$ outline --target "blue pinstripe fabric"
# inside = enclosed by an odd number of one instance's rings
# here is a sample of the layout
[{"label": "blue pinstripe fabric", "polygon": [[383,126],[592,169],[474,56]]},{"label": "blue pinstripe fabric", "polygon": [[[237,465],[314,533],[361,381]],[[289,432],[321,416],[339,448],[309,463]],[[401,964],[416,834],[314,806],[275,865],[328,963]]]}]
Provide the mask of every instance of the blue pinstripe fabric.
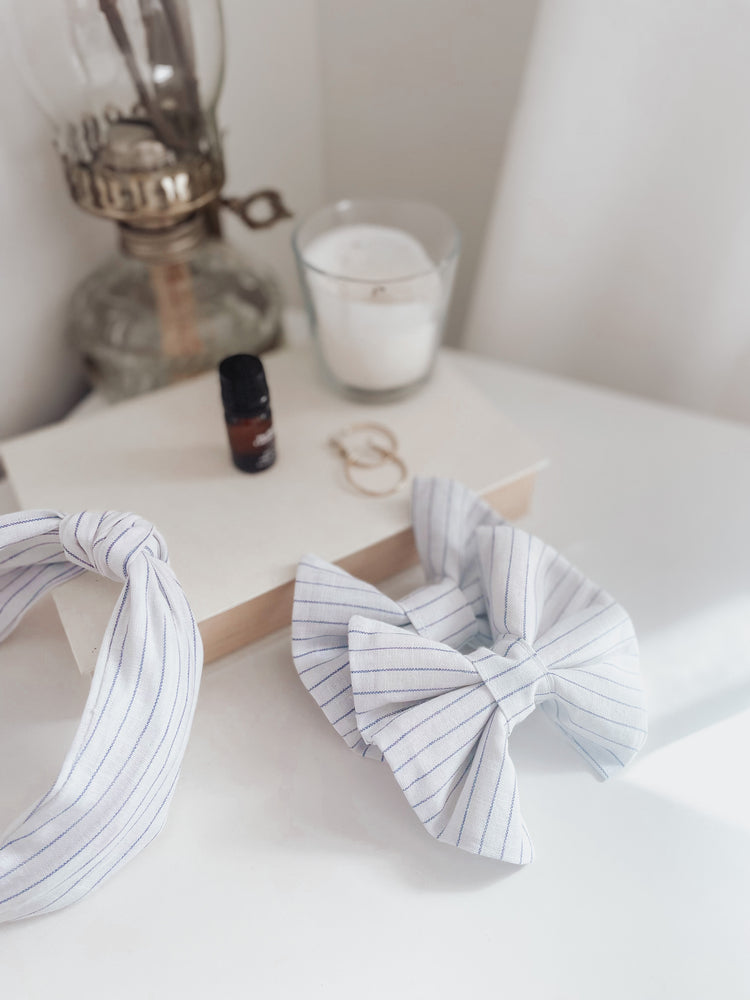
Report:
[{"label": "blue pinstripe fabric", "polygon": [[511,731],[539,705],[601,777],[607,778],[630,761],[646,739],[645,701],[637,664],[637,645],[632,623],[623,608],[542,541],[509,525],[476,529],[482,580],[493,638],[491,646],[462,654],[451,646],[357,614],[350,618],[348,651],[356,725],[364,740],[386,759],[411,806],[434,837],[475,853],[524,865],[533,859],[533,848],[522,816],[516,774],[508,751]]},{"label": "blue pinstripe fabric", "polygon": [[539,705],[597,774],[605,779],[626,765],[646,740],[646,714],[634,628],[625,610],[553,549],[538,539],[505,523],[464,487],[443,479],[416,480],[413,501],[413,528],[428,585],[402,602],[393,602],[373,587],[312,556],[300,563],[295,592],[293,654],[300,678],[350,748],[388,763],[410,804],[432,836],[469,851],[520,864],[530,863],[535,853],[521,811],[517,777],[508,747],[512,730]]},{"label": "blue pinstripe fabric", "polygon": [[196,702],[202,664],[202,644],[186,597],[169,566],[165,542],[151,524],[132,514],[86,512],[68,517],[51,511],[32,511],[0,517],[0,640],[13,629],[27,609],[47,590],[88,569],[125,584],[104,636],[84,713],[57,780],[45,795],[6,831],[0,841],[0,922],[47,913],[78,901],[153,840],[164,824],[187,743]]},{"label": "blue pinstripe fabric", "polygon": [[473,493],[455,481],[433,478],[416,478],[412,496],[412,520],[416,545],[427,584],[397,603],[389,599],[376,588],[311,555],[301,560],[296,577],[292,633],[293,656],[300,678],[341,737],[355,751],[381,760],[381,753],[364,739],[356,724],[349,663],[347,630],[351,616],[360,613],[460,648],[473,643],[491,641],[481,581],[481,570],[476,534],[478,527],[502,525],[502,518]]}]

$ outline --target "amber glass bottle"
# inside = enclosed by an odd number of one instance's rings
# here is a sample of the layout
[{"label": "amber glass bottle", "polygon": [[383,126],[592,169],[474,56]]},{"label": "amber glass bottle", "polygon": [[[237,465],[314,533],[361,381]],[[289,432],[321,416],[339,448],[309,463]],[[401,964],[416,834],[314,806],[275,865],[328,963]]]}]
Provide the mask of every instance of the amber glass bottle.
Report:
[{"label": "amber glass bottle", "polygon": [[271,412],[268,387],[262,362],[255,355],[239,354],[224,359],[219,366],[222,397],[231,453],[235,466],[245,472],[258,472],[269,468],[276,459],[275,437]]}]

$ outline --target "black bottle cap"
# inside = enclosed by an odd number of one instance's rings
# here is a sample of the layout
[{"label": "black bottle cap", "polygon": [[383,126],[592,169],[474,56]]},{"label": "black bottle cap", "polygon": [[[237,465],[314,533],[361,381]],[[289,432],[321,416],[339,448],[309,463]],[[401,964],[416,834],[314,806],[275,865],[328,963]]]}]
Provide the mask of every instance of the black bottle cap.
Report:
[{"label": "black bottle cap", "polygon": [[269,400],[269,393],[263,365],[258,357],[247,354],[237,354],[224,359],[219,366],[222,399],[226,413],[235,415],[252,414],[268,406]]}]

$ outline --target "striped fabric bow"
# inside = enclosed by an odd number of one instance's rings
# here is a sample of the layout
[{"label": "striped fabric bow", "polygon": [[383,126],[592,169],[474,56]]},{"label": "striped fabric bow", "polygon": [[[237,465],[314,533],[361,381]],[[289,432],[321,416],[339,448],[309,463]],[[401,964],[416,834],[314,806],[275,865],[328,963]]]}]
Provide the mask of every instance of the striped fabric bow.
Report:
[{"label": "striped fabric bow", "polygon": [[363,755],[380,757],[361,738],[354,721],[354,704],[348,666],[348,623],[353,614],[366,613],[370,618],[409,628],[417,633],[459,647],[475,641],[489,641],[490,635],[483,593],[476,531],[479,526],[503,524],[502,518],[481,499],[457,482],[435,478],[416,478],[412,496],[412,522],[417,549],[428,583],[399,602],[389,599],[376,588],[352,576],[339,567],[309,555],[300,562],[296,579],[292,629],[293,656],[300,678],[346,744]]},{"label": "striped fabric bow", "polygon": [[0,837],[0,923],[48,912],[80,900],[146,846],[162,828],[177,781],[197,699],[202,660],[201,638],[185,595],[168,564],[165,542],[151,524],[132,514],[86,512],[68,517],[51,511],[28,511],[0,518],[0,639],[5,637],[42,593],[88,569],[125,584],[102,642],[87,702],[78,728],[57,780],[42,798]]},{"label": "striped fabric bow", "polygon": [[385,758],[411,805],[431,835],[466,850],[523,865],[533,860],[533,847],[521,813],[515,768],[508,751],[511,732],[539,704],[599,775],[606,778],[630,761],[646,737],[644,698],[637,665],[637,646],[632,624],[624,609],[542,541],[510,526],[478,529],[482,577],[494,639],[492,647],[461,653],[447,645],[362,616],[353,616],[349,628],[350,669],[357,726],[363,738]]}]

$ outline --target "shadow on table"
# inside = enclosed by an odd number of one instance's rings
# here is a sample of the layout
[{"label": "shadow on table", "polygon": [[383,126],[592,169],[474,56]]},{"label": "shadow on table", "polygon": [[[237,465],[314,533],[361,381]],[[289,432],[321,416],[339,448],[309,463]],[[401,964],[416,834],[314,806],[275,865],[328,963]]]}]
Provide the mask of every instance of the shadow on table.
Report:
[{"label": "shadow on table", "polygon": [[[230,799],[236,804],[236,823],[228,832],[227,850],[244,831],[251,842],[274,842],[268,849],[339,854],[342,859],[364,854],[396,871],[397,877],[429,891],[471,892],[519,874],[526,869],[469,853],[431,838],[411,809],[387,764],[361,757],[347,749],[298,680],[287,650],[288,637],[270,637],[253,648],[253,662],[242,663],[242,654],[237,654],[234,664],[206,672],[193,735],[194,744],[200,742],[201,751],[188,759],[193,781],[211,782],[224,802]],[[549,722],[542,717],[529,719],[514,732],[511,745],[523,804],[524,780],[585,776],[594,792],[598,782],[581,758]]]}]

